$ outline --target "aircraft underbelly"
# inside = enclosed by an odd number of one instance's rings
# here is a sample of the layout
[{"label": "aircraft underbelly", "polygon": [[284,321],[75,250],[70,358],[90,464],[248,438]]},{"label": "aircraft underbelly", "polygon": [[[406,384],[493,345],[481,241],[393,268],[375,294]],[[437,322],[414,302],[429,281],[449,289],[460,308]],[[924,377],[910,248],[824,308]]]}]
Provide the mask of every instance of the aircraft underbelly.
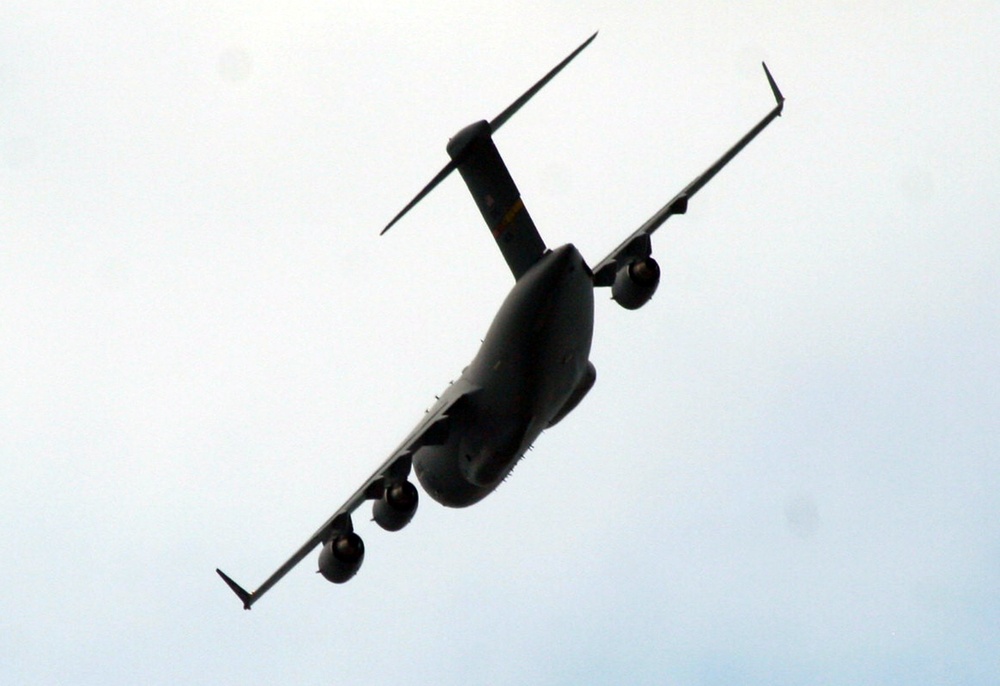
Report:
[{"label": "aircraft underbelly", "polygon": [[593,327],[593,288],[590,275],[576,249],[568,244],[548,254],[517,282],[498,313],[476,357],[461,376],[476,389],[452,418],[448,438],[442,445],[422,447],[414,456],[414,470],[427,493],[446,506],[463,507],[476,503],[495,489],[564,405],[587,371]]}]

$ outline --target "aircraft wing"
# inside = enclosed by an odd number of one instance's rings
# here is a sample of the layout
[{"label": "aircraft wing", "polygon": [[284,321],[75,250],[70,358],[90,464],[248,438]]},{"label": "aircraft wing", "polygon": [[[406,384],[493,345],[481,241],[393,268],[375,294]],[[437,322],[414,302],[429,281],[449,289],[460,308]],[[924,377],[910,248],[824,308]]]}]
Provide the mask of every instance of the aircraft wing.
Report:
[{"label": "aircraft wing", "polygon": [[[650,245],[649,236],[655,231],[672,215],[686,213],[688,201],[773,120],[782,114],[784,99],[766,65],[762,63],[768,81],[776,100],[776,106],[759,122],[720,158],[692,181],[607,256],[593,268],[595,286],[611,286],[615,279],[619,259],[627,257],[645,257],[649,255]],[[639,256],[635,253],[646,253]]]},{"label": "aircraft wing", "polygon": [[244,603],[244,609],[249,610],[256,601],[317,547],[325,543],[338,533],[348,532],[352,530],[350,515],[366,501],[380,498],[387,481],[404,479],[409,475],[413,455],[420,447],[443,444],[447,440],[451,425],[451,411],[475,390],[461,379],[448,388],[434,406],[429,409],[414,429],[375,472],[316,531],[298,550],[252,593],[245,590],[219,569],[215,569],[219,575]]}]

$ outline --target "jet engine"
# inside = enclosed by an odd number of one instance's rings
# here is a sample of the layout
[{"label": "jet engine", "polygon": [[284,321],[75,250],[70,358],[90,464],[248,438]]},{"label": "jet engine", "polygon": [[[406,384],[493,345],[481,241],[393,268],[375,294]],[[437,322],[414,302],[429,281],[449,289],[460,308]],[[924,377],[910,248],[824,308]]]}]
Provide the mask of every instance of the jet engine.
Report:
[{"label": "jet engine", "polygon": [[660,279],[660,266],[650,255],[630,261],[618,270],[612,288],[612,299],[626,309],[634,310],[639,308],[649,301],[656,290]]},{"label": "jet engine", "polygon": [[392,483],[385,487],[382,497],[374,502],[373,509],[373,517],[377,524],[387,531],[398,531],[407,525],[413,517],[418,505],[418,492],[414,484],[405,480]]},{"label": "jet engine", "polygon": [[339,584],[348,581],[357,573],[363,561],[365,552],[362,538],[353,532],[345,532],[337,535],[323,546],[319,558],[319,572],[330,582]]}]

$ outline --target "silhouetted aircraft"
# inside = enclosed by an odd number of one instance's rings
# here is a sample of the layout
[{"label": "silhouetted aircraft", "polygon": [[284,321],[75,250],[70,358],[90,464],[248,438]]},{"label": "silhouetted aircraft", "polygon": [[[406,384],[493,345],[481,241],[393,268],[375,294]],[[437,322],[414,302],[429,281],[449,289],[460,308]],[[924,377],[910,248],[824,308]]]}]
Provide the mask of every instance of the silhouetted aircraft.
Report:
[{"label": "silhouetted aircraft", "polygon": [[311,551],[320,546],[319,572],[332,583],[344,583],[355,575],[364,560],[364,544],[353,528],[351,515],[366,501],[373,501],[373,520],[386,530],[399,531],[411,521],[418,504],[418,491],[409,477],[412,468],[425,491],[440,504],[466,508],[492,493],[543,431],[556,425],[581,402],[596,380],[596,370],[589,358],[593,330],[594,288],[610,287],[613,300],[626,309],[637,309],[649,301],[659,284],[660,268],[651,255],[651,235],[672,215],[685,213],[690,199],[782,111],[784,99],[765,64],[765,74],[776,101],[775,107],[709,168],[693,180],[608,255],[591,268],[572,243],[550,250],[541,238],[492,139],[493,133],[597,37],[595,33],[493,120],[476,122],[459,131],[446,146],[451,161],[385,226],[384,233],[456,168],[465,182],[516,281],[498,311],[476,356],[373,475],[282,565],[251,594],[221,571],[217,571],[248,609]]}]

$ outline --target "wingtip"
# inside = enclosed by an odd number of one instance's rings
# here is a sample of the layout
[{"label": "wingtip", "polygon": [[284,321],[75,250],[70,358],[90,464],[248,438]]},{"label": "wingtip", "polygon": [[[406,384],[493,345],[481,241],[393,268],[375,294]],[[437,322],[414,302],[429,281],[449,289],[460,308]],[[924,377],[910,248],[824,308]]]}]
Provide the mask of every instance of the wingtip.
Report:
[{"label": "wingtip", "polygon": [[244,610],[250,610],[254,599],[252,594],[248,592],[240,586],[220,569],[216,568],[217,573],[230,588],[240,599],[243,603]]},{"label": "wingtip", "polygon": [[779,114],[780,114],[785,99],[778,87],[765,62],[762,61],[762,66],[777,103]]}]

